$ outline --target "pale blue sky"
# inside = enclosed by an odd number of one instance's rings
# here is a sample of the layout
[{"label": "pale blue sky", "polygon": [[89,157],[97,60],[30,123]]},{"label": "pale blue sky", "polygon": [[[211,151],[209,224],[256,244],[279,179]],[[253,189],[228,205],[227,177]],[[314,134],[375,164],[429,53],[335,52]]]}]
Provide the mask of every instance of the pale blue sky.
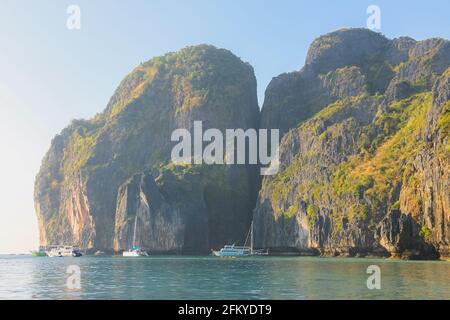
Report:
[{"label": "pale blue sky", "polygon": [[[258,93],[261,104],[265,88],[272,77],[281,73],[299,69],[303,64],[308,46],[315,37],[342,27],[366,27],[366,7],[374,3],[381,8],[382,21],[381,32],[390,38],[406,35],[419,39],[434,37],[450,38],[450,1],[330,1],[256,1],[218,0],[188,1],[97,1],[93,0],[41,1],[0,0],[0,178],[0,252],[26,251],[37,246],[37,230],[33,204],[33,184],[41,159],[49,146],[51,138],[67,125],[71,119],[90,117],[103,109],[121,79],[138,64],[153,57],[194,44],[207,43],[231,50],[254,67],[258,83]],[[66,29],[67,8],[71,3],[81,7],[81,31]]]}]

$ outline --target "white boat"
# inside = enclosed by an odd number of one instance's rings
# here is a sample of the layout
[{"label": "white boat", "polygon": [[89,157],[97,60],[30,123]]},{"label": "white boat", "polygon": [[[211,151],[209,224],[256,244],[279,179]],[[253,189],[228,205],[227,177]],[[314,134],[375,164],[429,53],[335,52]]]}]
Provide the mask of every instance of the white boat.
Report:
[{"label": "white boat", "polygon": [[[240,257],[251,256],[268,255],[268,250],[261,249],[255,250],[253,247],[253,221],[252,221],[250,229],[245,241],[244,246],[226,245],[218,251],[212,250],[212,255],[220,257]],[[246,246],[249,236],[250,234],[250,246]]]},{"label": "white boat", "polygon": [[82,253],[77,249],[72,246],[65,246],[59,245],[57,246],[51,246],[50,245],[49,250],[44,251],[48,257],[78,257],[82,256]]},{"label": "white boat", "polygon": [[148,256],[148,253],[145,251],[141,250],[141,248],[134,248],[127,251],[124,251],[123,254],[124,257],[133,257]]},{"label": "white boat", "polygon": [[251,255],[251,251],[250,247],[242,246],[236,246],[234,244],[230,245],[226,245],[218,251],[211,250],[214,256],[223,257],[234,257],[247,256]]},{"label": "white boat", "polygon": [[148,256],[148,253],[139,247],[135,245],[136,243],[136,236],[137,220],[137,216],[136,214],[135,219],[133,235],[133,248],[123,252],[123,256],[126,257],[137,257]]}]

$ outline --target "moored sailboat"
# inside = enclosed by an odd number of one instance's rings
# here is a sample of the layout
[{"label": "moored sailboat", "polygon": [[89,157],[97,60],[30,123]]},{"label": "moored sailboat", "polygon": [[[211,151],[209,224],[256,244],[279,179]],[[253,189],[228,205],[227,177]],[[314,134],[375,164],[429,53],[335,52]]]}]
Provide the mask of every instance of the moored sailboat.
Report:
[{"label": "moored sailboat", "polygon": [[133,243],[132,248],[127,251],[124,251],[123,254],[124,257],[135,257],[148,256],[148,253],[140,248],[140,247],[136,245],[136,236],[137,220],[137,216],[136,214],[135,218],[133,236]]}]

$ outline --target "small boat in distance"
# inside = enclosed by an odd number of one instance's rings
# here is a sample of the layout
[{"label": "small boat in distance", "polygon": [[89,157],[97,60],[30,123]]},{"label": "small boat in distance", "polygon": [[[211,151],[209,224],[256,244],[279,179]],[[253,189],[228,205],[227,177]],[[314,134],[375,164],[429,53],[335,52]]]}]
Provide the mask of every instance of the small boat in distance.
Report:
[{"label": "small boat in distance", "polygon": [[45,251],[45,247],[41,246],[40,246],[38,250],[32,251],[31,252],[32,256],[37,257],[43,257],[47,256]]},{"label": "small boat in distance", "polygon": [[49,250],[45,251],[46,255],[49,257],[80,257],[83,255],[82,254],[79,249],[77,249],[72,246],[65,246],[59,245],[57,246],[51,246],[50,245]]},{"label": "small boat in distance", "polygon": [[[268,250],[260,249],[257,250],[253,249],[253,221],[252,221],[250,229],[245,241],[244,246],[226,245],[218,251],[212,250],[212,255],[220,257],[235,257],[256,256],[261,256],[268,255]],[[250,235],[250,246],[246,246],[249,237]]]},{"label": "small boat in distance", "polygon": [[133,257],[148,256],[148,253],[145,251],[141,250],[141,248],[137,247],[136,247],[122,253],[124,257]]},{"label": "small boat in distance", "polygon": [[133,248],[123,252],[123,256],[126,257],[137,257],[148,256],[148,254],[147,252],[142,250],[140,247],[136,246],[136,234],[137,220],[137,216],[136,214],[135,218],[133,236]]}]

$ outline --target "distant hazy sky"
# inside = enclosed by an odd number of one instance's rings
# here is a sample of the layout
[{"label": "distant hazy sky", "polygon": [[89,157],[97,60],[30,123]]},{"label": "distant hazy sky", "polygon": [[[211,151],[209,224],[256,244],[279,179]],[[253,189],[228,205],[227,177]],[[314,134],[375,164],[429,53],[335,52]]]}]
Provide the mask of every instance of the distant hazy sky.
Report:
[{"label": "distant hazy sky", "polygon": [[[258,95],[261,104],[265,89],[271,78],[281,73],[299,69],[303,64],[308,46],[315,37],[342,27],[366,27],[366,9],[371,3],[381,7],[382,23],[380,31],[390,38],[406,35],[419,39],[434,37],[450,38],[450,1],[360,1],[251,1],[247,0],[161,1],[84,1],[80,0],[62,1],[40,1],[0,0],[0,252],[24,252],[37,246],[37,227],[33,203],[33,184],[43,156],[49,147],[51,138],[58,133],[74,118],[87,118],[102,110],[122,78],[138,64],[153,57],[191,45],[205,43],[229,49],[254,67],[258,83]],[[67,7],[73,3],[81,7],[81,31],[66,29]]]}]

